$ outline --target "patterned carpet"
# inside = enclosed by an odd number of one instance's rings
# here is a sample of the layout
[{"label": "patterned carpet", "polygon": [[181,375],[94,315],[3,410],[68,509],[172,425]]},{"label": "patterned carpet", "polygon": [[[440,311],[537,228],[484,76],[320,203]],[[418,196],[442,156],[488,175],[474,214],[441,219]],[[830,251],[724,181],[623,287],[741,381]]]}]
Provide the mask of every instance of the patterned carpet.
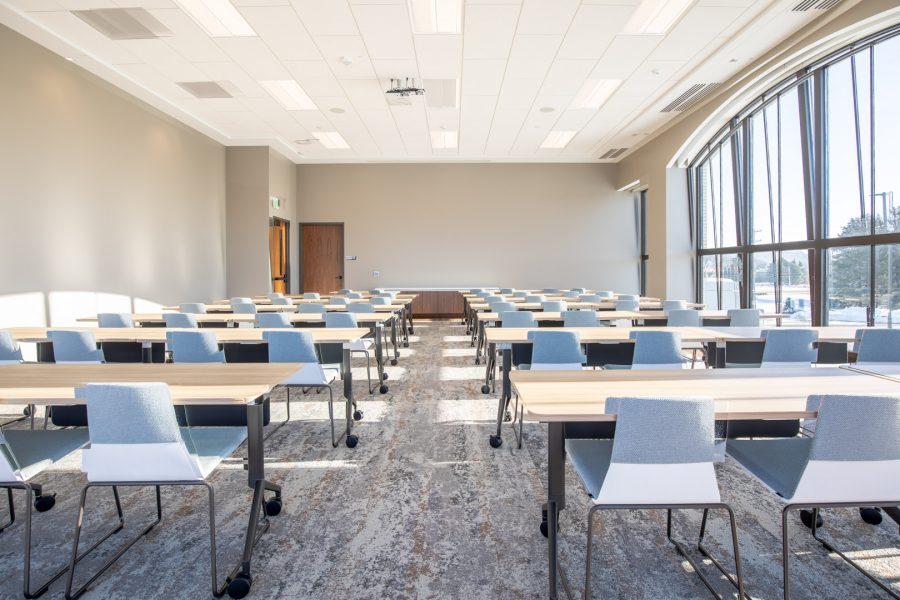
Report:
[{"label": "patterned carpet", "polygon": [[[267,450],[268,477],[284,486],[285,506],[255,550],[252,598],[426,598],[479,599],[546,598],[546,546],[538,528],[545,491],[545,427],[528,423],[524,449],[516,450],[508,428],[503,448],[494,450],[487,444],[497,400],[479,393],[483,367],[477,367],[463,327],[455,322],[420,322],[398,366],[388,368],[390,393],[369,398],[364,393],[365,363],[355,362],[356,391],[366,418],[358,425],[359,447],[331,449],[324,396],[292,394],[292,421],[269,439]],[[96,583],[85,597],[111,599],[210,597],[205,490],[164,490],[164,520]],[[696,576],[666,541],[663,511],[601,515],[594,562],[593,597],[644,599],[710,597]],[[723,496],[736,510],[747,589],[754,599],[781,597],[780,504],[733,463],[728,462],[718,467]],[[884,596],[876,587],[813,540],[794,517],[792,537],[794,598],[876,598]],[[78,496],[84,482],[78,453],[37,479],[59,495],[55,509],[35,516],[34,582],[68,558]],[[825,534],[900,591],[900,536],[892,521],[876,527],[864,524],[853,510],[827,511]],[[212,479],[216,490],[220,580],[240,556],[250,497],[238,455],[221,467]],[[560,556],[575,589],[582,589],[588,499],[571,471],[567,481],[569,507],[562,516]],[[21,597],[21,523],[0,534],[0,598]],[[113,537],[79,574],[79,579],[115,550],[115,544],[153,518],[152,492],[124,490],[127,530]],[[84,542],[89,542],[112,523],[111,493],[94,490],[89,500]],[[706,543],[728,565],[732,564],[726,519],[714,517]],[[676,517],[676,534],[684,541],[697,535],[700,515],[684,512]],[[704,568],[722,594],[735,598],[732,590],[707,562]],[[58,580],[45,597],[62,598],[64,585]],[[273,421],[281,414],[283,394],[276,390]],[[16,501],[21,515],[21,492]]]}]

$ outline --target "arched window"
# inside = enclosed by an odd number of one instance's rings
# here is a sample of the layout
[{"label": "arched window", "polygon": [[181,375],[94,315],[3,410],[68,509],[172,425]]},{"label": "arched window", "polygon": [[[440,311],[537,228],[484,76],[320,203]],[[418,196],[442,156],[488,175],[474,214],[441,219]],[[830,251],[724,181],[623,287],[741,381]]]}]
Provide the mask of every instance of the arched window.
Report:
[{"label": "arched window", "polygon": [[895,26],[849,46],[791,76],[753,101],[714,136],[690,164],[689,175],[692,211],[697,234],[697,297],[711,308],[754,307],[792,315],[786,324],[831,324],[891,326],[900,322],[900,78],[896,77],[900,56],[900,26]]}]

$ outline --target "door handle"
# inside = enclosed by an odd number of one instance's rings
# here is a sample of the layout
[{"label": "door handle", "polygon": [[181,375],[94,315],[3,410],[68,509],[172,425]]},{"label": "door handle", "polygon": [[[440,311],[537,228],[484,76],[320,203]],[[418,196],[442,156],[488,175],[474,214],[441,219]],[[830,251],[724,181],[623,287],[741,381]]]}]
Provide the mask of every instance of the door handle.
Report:
[{"label": "door handle", "polygon": [[343,280],[343,275],[340,275],[336,277],[337,279],[342,280]]}]

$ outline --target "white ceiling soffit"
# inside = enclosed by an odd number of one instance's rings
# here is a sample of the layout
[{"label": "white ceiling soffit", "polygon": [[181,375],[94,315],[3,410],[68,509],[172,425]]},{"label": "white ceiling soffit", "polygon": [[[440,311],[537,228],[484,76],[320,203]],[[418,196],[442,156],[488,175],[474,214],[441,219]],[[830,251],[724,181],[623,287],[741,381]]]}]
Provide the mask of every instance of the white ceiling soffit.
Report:
[{"label": "white ceiling soffit", "polygon": [[[841,3],[831,0],[370,0],[69,0],[5,0],[0,6],[1,22],[225,145],[268,144],[297,163],[413,161],[587,162],[620,160],[686,109],[716,89],[693,87],[724,81],[814,19]],[[389,106],[384,93],[393,78],[410,78],[426,89],[425,102]],[[696,90],[668,113],[659,111],[692,89]]]}]

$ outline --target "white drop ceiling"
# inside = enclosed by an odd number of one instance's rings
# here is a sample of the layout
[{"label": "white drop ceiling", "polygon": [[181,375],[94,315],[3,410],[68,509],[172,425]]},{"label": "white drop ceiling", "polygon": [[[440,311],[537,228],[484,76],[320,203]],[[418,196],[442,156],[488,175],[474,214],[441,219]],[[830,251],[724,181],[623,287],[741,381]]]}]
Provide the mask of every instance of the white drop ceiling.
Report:
[{"label": "white drop ceiling", "polygon": [[[268,144],[297,163],[387,161],[595,162],[614,148],[635,148],[679,114],[659,111],[693,84],[722,82],[823,12],[790,10],[798,0],[696,0],[663,35],[622,34],[642,0],[464,0],[460,34],[413,32],[408,0],[231,0],[256,36],[212,37],[172,0],[2,0],[0,21],[226,145]],[[109,39],[70,11],[115,7],[144,8],[173,34],[155,39]],[[435,81],[443,99],[437,107],[423,101],[404,106],[389,106],[384,93],[393,78]],[[287,110],[263,83],[294,80],[316,107],[308,110]],[[233,95],[229,98],[198,98],[180,83],[214,81]],[[586,85],[602,85],[594,100],[614,89],[599,108],[581,108],[582,100],[591,95]],[[544,142],[552,132],[575,132],[563,148]],[[347,143],[321,143],[335,138],[332,131]],[[459,106],[447,105],[455,93]],[[628,157],[627,150],[608,162]]]}]

